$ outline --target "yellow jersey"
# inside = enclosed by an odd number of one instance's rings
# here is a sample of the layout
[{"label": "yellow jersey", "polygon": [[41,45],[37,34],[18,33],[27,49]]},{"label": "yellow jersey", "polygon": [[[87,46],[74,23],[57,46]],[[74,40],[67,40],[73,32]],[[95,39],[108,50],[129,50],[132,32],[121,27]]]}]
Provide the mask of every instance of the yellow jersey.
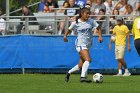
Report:
[{"label": "yellow jersey", "polygon": [[121,46],[126,45],[126,38],[129,32],[129,30],[127,26],[125,25],[120,25],[122,26],[116,25],[113,29],[113,34],[117,35],[116,36],[116,39],[115,44]]},{"label": "yellow jersey", "polygon": [[136,39],[140,39],[140,28],[139,30],[137,26],[138,24],[139,19],[140,21],[140,17],[137,17],[134,21],[132,29],[132,33],[134,37],[135,41]]}]

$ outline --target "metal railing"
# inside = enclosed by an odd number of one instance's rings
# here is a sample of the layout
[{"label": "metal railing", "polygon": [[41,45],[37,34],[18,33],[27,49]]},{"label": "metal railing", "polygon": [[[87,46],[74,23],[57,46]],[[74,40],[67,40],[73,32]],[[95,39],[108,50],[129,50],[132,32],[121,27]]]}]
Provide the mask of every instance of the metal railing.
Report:
[{"label": "metal railing", "polygon": [[[73,20],[68,20],[67,18],[68,16],[66,15],[61,16],[59,15],[54,14],[56,15],[47,16],[47,14],[46,12],[46,16],[1,16],[0,18],[4,18],[9,17],[10,19],[9,21],[5,21],[5,23],[9,23],[9,28],[7,32],[6,30],[6,35],[10,35],[15,34],[16,34],[16,30],[18,29],[15,29],[18,26],[16,25],[20,25],[22,22],[24,25],[24,29],[21,29],[25,31],[22,32],[21,30],[21,34],[38,34],[42,32],[44,32],[44,35],[48,35],[48,33],[50,33],[54,35],[57,35],[59,27],[59,23],[61,22],[65,22],[65,26],[64,29],[66,30],[68,27],[70,23],[70,21],[71,21]],[[102,22],[106,22],[106,33],[104,34],[110,34],[110,21],[112,22],[116,20],[110,20],[110,17],[113,16],[122,16],[120,15],[91,15],[91,17],[104,16],[107,18],[104,20],[97,20],[95,21]],[[28,27],[30,27],[30,23],[34,23],[36,22],[40,23],[39,24],[35,26],[39,26],[39,28],[37,29],[32,29]],[[53,27],[50,29],[44,29],[46,28],[42,29],[41,27],[42,25],[47,26],[47,25],[51,25]],[[32,17],[36,17],[37,19],[37,21],[29,21],[29,17],[30,18]],[[12,34],[11,33],[9,34],[10,30],[12,33],[12,29],[11,31],[10,26],[15,27],[14,30]],[[125,20],[126,25],[128,23],[126,22],[131,22],[132,24],[133,20],[133,19],[131,20]],[[19,20],[22,18],[26,18],[25,19],[24,21]],[[128,15],[124,15],[123,17],[129,17]],[[32,28],[36,27],[34,26],[36,25],[32,25]],[[136,16],[137,15],[132,16],[135,18]],[[61,17],[63,19],[58,19]],[[32,32],[34,33],[31,33]]]}]

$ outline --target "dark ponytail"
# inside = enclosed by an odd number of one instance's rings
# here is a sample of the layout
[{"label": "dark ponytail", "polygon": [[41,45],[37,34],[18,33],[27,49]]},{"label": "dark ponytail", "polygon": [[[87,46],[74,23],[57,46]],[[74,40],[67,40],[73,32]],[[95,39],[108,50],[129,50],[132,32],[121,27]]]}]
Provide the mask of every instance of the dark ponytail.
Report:
[{"label": "dark ponytail", "polygon": [[79,16],[76,17],[76,23],[78,23],[78,19],[82,17],[82,13],[87,10],[90,10],[88,8],[84,7],[82,8],[80,8],[79,11]]}]

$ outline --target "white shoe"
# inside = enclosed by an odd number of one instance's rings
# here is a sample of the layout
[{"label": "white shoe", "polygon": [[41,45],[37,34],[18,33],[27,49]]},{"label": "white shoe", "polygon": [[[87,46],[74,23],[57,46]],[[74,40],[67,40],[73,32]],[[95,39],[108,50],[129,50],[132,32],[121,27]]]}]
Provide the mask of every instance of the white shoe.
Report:
[{"label": "white shoe", "polygon": [[121,74],[118,73],[118,74],[112,76],[122,76],[122,74]]},{"label": "white shoe", "polygon": [[130,76],[132,74],[130,72],[126,72],[122,75],[125,76]]}]

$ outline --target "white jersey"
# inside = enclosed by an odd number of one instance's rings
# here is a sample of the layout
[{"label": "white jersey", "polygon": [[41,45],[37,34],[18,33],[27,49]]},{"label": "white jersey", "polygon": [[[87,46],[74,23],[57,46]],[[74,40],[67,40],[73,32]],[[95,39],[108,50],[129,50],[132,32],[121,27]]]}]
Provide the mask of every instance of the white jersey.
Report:
[{"label": "white jersey", "polygon": [[72,23],[69,28],[69,30],[71,30],[76,31],[77,35],[76,43],[75,41],[76,46],[83,46],[90,47],[92,44],[92,39],[93,35],[92,37],[93,31],[93,30],[97,28],[99,25],[96,21],[92,19],[88,19],[87,21],[83,22],[79,19],[78,18],[78,23],[75,22],[77,21],[72,22]]}]

